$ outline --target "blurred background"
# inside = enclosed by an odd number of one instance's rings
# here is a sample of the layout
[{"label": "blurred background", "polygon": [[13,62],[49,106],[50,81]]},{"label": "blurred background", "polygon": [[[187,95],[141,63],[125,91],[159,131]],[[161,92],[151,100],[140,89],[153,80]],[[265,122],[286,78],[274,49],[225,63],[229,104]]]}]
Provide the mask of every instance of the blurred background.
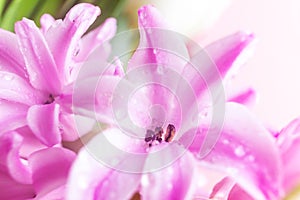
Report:
[{"label": "blurred background", "polygon": [[258,40],[254,54],[236,77],[233,83],[239,87],[248,86],[252,86],[258,93],[259,101],[253,108],[258,117],[272,128],[279,129],[281,128],[294,118],[298,117],[300,113],[300,54],[300,0],[184,0],[91,0],[0,0],[0,26],[5,29],[13,31],[15,21],[19,20],[23,17],[32,18],[38,25],[40,16],[44,13],[49,13],[55,16],[55,18],[63,18],[66,12],[74,5],[81,2],[88,2],[100,6],[102,13],[92,28],[96,27],[108,17],[116,17],[118,20],[118,31],[137,27],[137,10],[141,5],[148,4],[152,4],[157,7],[173,26],[176,31],[182,33],[203,45],[205,45],[215,40],[240,30],[245,30],[254,33]]}]

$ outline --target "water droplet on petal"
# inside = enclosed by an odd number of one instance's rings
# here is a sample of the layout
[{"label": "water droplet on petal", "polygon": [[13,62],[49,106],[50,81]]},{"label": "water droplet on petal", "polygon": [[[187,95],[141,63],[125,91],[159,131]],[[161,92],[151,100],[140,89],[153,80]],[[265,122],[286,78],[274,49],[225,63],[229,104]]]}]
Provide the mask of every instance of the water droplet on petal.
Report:
[{"label": "water droplet on petal", "polygon": [[158,51],[155,47],[153,50],[154,55],[155,53],[156,55]]},{"label": "water droplet on petal", "polygon": [[150,181],[147,175],[142,175],[141,182],[144,187],[146,187],[150,185]]},{"label": "water droplet on petal", "polygon": [[3,79],[4,77],[4,80],[9,81],[13,80],[15,78],[11,75],[8,74],[4,75]]},{"label": "water droplet on petal", "polygon": [[234,152],[236,156],[241,157],[245,155],[245,151],[243,147],[244,146],[238,146],[234,151]]},{"label": "water droplet on petal", "polygon": [[229,144],[229,140],[225,139],[223,140],[223,144],[227,144],[225,145]]},{"label": "water droplet on petal", "polygon": [[30,77],[32,81],[35,81],[37,78],[37,73],[33,72],[31,74],[30,72]]},{"label": "water droplet on petal", "polygon": [[21,160],[20,160],[23,165],[28,166],[28,160],[21,158]]},{"label": "water droplet on petal", "polygon": [[208,115],[208,110],[202,110],[204,111],[199,114],[199,118],[200,120],[205,119]]}]

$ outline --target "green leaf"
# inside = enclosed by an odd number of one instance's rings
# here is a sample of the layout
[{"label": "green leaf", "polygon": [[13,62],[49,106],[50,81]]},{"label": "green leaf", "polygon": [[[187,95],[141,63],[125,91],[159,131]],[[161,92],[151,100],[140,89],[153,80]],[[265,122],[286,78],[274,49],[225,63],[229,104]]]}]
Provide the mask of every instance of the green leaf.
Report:
[{"label": "green leaf", "polygon": [[43,4],[40,4],[39,9],[38,9],[31,15],[38,26],[40,26],[40,18],[43,14],[47,13],[50,14],[55,17],[57,14],[59,9],[62,5],[63,1],[59,0],[45,0]]},{"label": "green leaf", "polygon": [[44,0],[12,0],[8,7],[3,14],[3,16],[0,27],[10,31],[13,31],[14,29],[14,23],[19,20],[20,20],[24,17],[30,17],[33,12],[36,8],[37,5],[44,2]]},{"label": "green leaf", "polygon": [[0,23],[2,18],[2,14],[5,4],[5,0],[0,0]]}]

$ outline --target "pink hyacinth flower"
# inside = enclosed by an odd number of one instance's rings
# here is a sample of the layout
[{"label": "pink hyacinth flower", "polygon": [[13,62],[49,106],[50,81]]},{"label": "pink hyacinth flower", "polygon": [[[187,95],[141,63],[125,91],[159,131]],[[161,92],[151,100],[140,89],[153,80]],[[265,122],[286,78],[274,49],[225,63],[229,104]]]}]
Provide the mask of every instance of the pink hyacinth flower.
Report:
[{"label": "pink hyacinth flower", "polygon": [[[96,49],[96,47],[114,35],[116,30],[116,23],[114,19],[107,19],[103,25],[83,37],[83,35],[86,31],[100,13],[100,9],[90,4],[78,4],[71,9],[63,20],[54,20],[50,15],[44,15],[41,20],[42,28],[41,30],[30,19],[24,19],[15,24],[15,30],[16,34],[8,32],[4,30],[0,30],[0,104],[1,111],[0,118],[0,133],[19,128],[25,126],[29,126],[34,135],[43,145],[52,146],[57,144],[64,140],[74,140],[78,138],[72,111],[72,99],[73,83],[83,62],[95,62],[86,60],[89,55]],[[100,62],[105,59],[107,52],[103,51],[99,58]]]},{"label": "pink hyacinth flower", "polygon": [[12,133],[8,132],[0,136],[0,189],[1,187],[0,199],[14,200],[35,199],[64,199],[65,184],[67,179],[68,173],[72,163],[75,158],[75,153],[66,149],[54,147],[40,150],[33,153],[26,159],[22,158],[19,153],[23,143],[23,137],[17,133]]},{"label": "pink hyacinth flower", "polygon": [[[279,175],[280,165],[279,153],[274,139],[264,127],[256,121],[255,117],[241,105],[234,103],[226,103],[224,110],[225,116],[220,130],[212,131],[212,135],[207,135],[210,129],[209,120],[212,114],[209,102],[206,98],[210,84],[214,85],[220,77],[224,79],[228,76],[233,66],[237,68],[241,61],[241,53],[247,52],[246,48],[254,36],[242,32],[232,35],[205,48],[205,51],[194,52],[194,47],[170,32],[164,20],[156,9],[151,6],[144,6],[139,11],[140,44],[129,62],[125,76],[117,77],[103,76],[99,78],[99,84],[96,90],[96,100],[95,114],[98,119],[111,123],[111,127],[94,137],[80,152],[72,167],[68,182],[67,199],[130,199],[136,192],[144,199],[206,199],[210,198],[235,199],[240,195],[248,199],[275,199],[279,194],[280,179]],[[150,146],[145,140],[146,130],[161,127],[165,132],[168,124],[174,125],[177,131],[173,141],[166,141]],[[246,92],[235,97],[236,101],[245,102],[252,96],[253,92]],[[199,65],[204,67],[202,73],[203,77],[190,65]],[[212,61],[206,57],[206,51],[215,64],[218,71],[214,71]],[[177,100],[172,91],[173,87],[181,99]],[[128,91],[133,91],[128,98],[124,97]],[[188,95],[191,88],[193,95]]]}]

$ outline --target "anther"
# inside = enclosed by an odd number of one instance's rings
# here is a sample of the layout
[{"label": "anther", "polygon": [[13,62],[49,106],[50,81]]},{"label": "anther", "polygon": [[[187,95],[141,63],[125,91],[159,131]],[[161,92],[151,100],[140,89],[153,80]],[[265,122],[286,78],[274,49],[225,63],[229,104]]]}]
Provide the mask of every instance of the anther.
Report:
[{"label": "anther", "polygon": [[175,135],[176,131],[175,126],[171,124],[169,124],[166,131],[165,137],[165,141],[167,142],[171,142],[173,139]]},{"label": "anther", "polygon": [[164,136],[164,141],[167,142],[171,142],[173,139],[176,133],[175,125],[169,124],[166,130],[165,136],[164,133],[164,131],[162,127],[156,127],[154,131],[148,129],[145,136],[145,142],[148,143],[149,147],[153,146],[153,142],[158,141],[160,143],[161,143],[163,139],[162,140],[163,136]]}]

